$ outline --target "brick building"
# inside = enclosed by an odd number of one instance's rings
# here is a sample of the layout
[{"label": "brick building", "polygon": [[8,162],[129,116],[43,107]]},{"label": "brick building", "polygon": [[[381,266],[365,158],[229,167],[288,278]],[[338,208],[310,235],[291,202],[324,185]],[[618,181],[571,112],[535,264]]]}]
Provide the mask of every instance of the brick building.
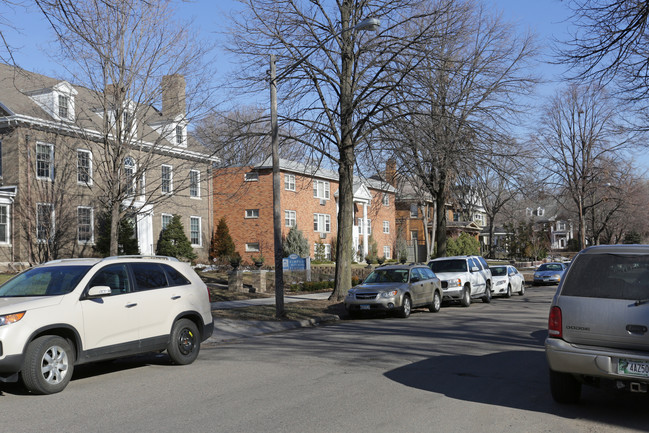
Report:
[{"label": "brick building", "polygon": [[[263,255],[267,264],[274,261],[273,238],[272,167],[270,157],[260,165],[245,167],[231,167],[214,171],[214,222],[225,217],[237,250],[249,262],[253,256]],[[316,244],[322,243],[327,257],[331,257],[332,245],[337,235],[337,219],[338,175],[334,171],[312,167],[286,160],[280,160],[282,233],[285,238],[293,224],[298,226],[309,243],[311,258],[315,253]],[[396,235],[395,226],[395,190],[387,183],[371,179],[357,178],[354,183],[354,211],[353,246],[359,260],[369,253],[372,240],[376,243],[378,256],[393,258]]]}]

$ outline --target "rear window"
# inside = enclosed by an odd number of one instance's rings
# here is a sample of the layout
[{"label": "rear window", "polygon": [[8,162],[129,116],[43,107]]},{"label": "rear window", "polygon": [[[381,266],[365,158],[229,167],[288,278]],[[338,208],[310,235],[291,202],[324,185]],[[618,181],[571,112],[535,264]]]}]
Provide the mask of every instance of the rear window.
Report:
[{"label": "rear window", "polygon": [[507,269],[506,267],[502,267],[496,266],[498,267],[492,267],[491,270],[493,276],[503,276],[507,275]]},{"label": "rear window", "polygon": [[569,296],[603,298],[631,300],[649,299],[649,255],[607,254],[582,254],[575,259],[564,282],[561,293],[562,296]]},{"label": "rear window", "polygon": [[430,267],[435,273],[452,272],[466,272],[467,270],[466,259],[454,259],[452,260],[446,260],[434,261],[430,263]]}]

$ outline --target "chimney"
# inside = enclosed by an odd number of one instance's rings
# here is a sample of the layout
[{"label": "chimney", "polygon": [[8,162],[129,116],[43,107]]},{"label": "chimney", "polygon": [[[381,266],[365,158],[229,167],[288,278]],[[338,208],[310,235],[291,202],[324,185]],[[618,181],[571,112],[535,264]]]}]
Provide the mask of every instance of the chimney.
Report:
[{"label": "chimney", "polygon": [[170,119],[179,116],[184,116],[186,112],[185,89],[186,83],[183,75],[177,74],[163,76],[161,85],[162,89],[162,111],[163,117]]},{"label": "chimney", "polygon": [[385,181],[387,182],[394,187],[396,187],[396,160],[393,158],[389,158],[386,163],[385,176]]}]

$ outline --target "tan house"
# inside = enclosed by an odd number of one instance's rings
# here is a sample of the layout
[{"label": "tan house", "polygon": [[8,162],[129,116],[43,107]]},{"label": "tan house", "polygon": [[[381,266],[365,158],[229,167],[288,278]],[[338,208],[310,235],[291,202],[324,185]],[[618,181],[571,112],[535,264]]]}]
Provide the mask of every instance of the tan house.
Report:
[{"label": "tan house", "polygon": [[[254,256],[263,255],[267,263],[274,262],[273,232],[272,165],[270,159],[256,166],[226,168],[214,171],[214,221],[218,222],[224,216],[237,250],[248,262]],[[285,238],[292,226],[297,226],[309,242],[311,258],[315,256],[317,245],[322,244],[326,257],[331,258],[332,246],[336,239],[338,206],[338,175],[334,171],[307,166],[293,161],[280,160],[282,233]],[[375,180],[357,178],[354,183],[354,214],[353,245],[357,261],[369,254],[371,241],[376,242],[378,256],[394,258],[395,224],[394,189],[389,184]]]},{"label": "tan house", "polygon": [[[99,218],[105,211],[105,198],[110,189],[119,188],[126,192],[120,206],[128,210],[137,238],[140,254],[154,254],[160,232],[176,213],[180,215],[187,235],[200,260],[207,261],[212,226],[210,169],[215,160],[200,147],[194,145],[188,135],[185,111],[185,80],[177,75],[165,77],[161,83],[162,109],[158,110],[151,104],[139,104],[130,100],[120,111],[121,117],[106,111],[98,101],[107,99],[103,93],[6,65],[0,66],[0,262],[37,263],[49,259],[98,255],[94,249],[98,236]],[[109,145],[117,123],[121,123],[123,134],[130,134],[129,146],[117,149]],[[115,121],[106,131],[106,119]],[[107,176],[111,169],[118,177]]]}]

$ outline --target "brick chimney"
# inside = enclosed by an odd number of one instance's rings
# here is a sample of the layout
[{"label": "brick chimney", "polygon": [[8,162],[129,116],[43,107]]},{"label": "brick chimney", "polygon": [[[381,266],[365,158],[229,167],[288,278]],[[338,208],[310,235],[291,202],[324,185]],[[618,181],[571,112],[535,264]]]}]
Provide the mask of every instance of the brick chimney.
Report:
[{"label": "brick chimney", "polygon": [[163,76],[161,85],[162,89],[162,111],[163,117],[170,119],[179,116],[177,115],[184,116],[186,112],[185,90],[186,84],[184,76],[177,74]]},{"label": "brick chimney", "polygon": [[385,175],[385,179],[388,183],[394,187],[396,187],[396,160],[393,158],[389,158],[386,163]]}]

